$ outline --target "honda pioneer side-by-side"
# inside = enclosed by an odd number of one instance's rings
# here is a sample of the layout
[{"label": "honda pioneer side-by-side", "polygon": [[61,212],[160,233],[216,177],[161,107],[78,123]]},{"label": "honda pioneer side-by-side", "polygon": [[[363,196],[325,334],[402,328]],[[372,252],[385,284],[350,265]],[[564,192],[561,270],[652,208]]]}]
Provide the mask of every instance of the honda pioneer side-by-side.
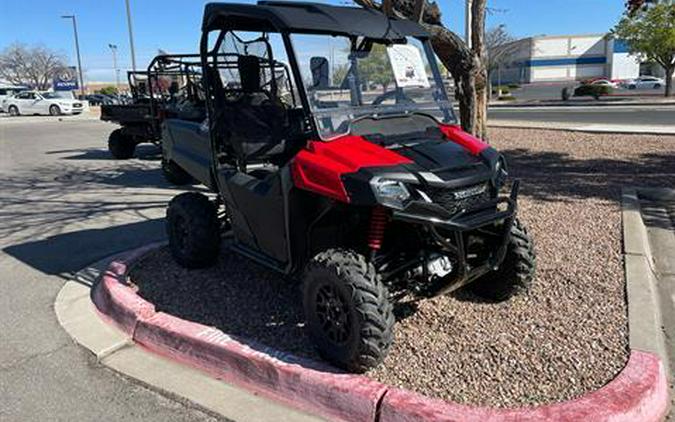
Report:
[{"label": "honda pioneer side-by-side", "polygon": [[482,297],[500,301],[529,288],[535,271],[534,243],[517,217],[518,181],[509,181],[505,158],[490,146],[462,131],[457,125],[427,33],[420,25],[365,9],[317,4],[267,1],[256,4],[210,4],[205,7],[200,51],[207,112],[203,119],[167,119],[166,126],[176,128],[173,143],[193,160],[185,169],[217,193],[215,201],[196,193],[183,193],[172,200],[167,211],[167,229],[173,258],[186,268],[206,267],[217,259],[224,234],[231,238],[228,248],[281,273],[296,276],[302,283],[302,300],[307,330],[323,358],[348,371],[362,372],[381,363],[393,342],[395,291],[421,297],[442,294],[466,286]]},{"label": "honda pioneer side-by-side", "polygon": [[[192,105],[204,100],[201,91],[201,66],[199,54],[163,54],[155,57],[145,71],[128,71],[128,81],[132,98],[129,104],[101,105],[101,120],[116,123],[122,126],[109,134],[108,147],[112,156],[117,159],[127,159],[133,157],[137,145],[147,142],[159,145],[162,140],[161,126],[165,117],[174,113],[187,103]],[[175,184],[189,183],[193,179],[170,161],[162,160],[162,169],[167,180]]]}]

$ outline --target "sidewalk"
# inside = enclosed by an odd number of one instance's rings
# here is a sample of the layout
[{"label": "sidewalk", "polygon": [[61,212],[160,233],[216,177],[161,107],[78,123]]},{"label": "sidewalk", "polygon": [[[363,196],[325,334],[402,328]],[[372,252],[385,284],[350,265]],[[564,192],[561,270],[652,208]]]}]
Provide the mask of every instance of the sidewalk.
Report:
[{"label": "sidewalk", "polygon": [[[671,406],[675,403],[675,392],[673,388],[673,368],[675,368],[675,189],[659,188],[624,189],[624,239],[625,245],[629,305],[633,302],[633,312],[640,315],[641,321],[651,323],[639,325],[639,330],[632,330],[631,343],[639,344],[643,350],[650,350],[661,356],[665,364],[671,387]],[[644,319],[644,315],[653,315],[652,320]],[[671,417],[675,416],[675,407],[671,407]],[[637,286],[631,289],[631,282]],[[630,211],[637,217],[629,216]],[[626,204],[631,205],[626,210]]]}]

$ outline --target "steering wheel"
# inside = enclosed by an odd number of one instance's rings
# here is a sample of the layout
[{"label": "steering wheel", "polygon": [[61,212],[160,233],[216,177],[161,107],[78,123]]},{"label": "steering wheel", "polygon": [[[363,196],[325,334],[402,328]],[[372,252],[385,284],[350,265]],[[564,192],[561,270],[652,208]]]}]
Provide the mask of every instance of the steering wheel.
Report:
[{"label": "steering wheel", "polygon": [[392,98],[395,98],[395,104],[413,104],[416,102],[408,96],[402,89],[396,87],[396,89],[388,91],[380,95],[373,100],[372,105],[380,105],[384,102]]}]

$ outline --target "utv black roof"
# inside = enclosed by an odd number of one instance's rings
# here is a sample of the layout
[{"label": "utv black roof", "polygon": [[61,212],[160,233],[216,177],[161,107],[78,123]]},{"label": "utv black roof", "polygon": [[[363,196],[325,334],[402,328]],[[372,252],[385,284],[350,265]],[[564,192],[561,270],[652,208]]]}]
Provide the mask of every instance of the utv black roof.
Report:
[{"label": "utv black roof", "polygon": [[425,38],[429,36],[426,30],[420,25],[407,20],[389,19],[382,13],[362,8],[333,6],[324,4],[301,2],[259,1],[257,5],[224,3],[211,3],[206,5],[202,27],[203,31],[222,30],[315,33],[360,36],[378,39],[400,39],[406,36],[411,36]]}]

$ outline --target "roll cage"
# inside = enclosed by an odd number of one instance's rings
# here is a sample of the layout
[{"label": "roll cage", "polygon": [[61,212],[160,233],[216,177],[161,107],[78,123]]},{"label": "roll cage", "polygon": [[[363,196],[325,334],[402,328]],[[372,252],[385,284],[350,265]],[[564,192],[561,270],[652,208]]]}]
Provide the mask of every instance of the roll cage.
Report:
[{"label": "roll cage", "polygon": [[[312,139],[320,139],[319,131],[309,103],[308,94],[303,83],[298,58],[291,39],[291,34],[312,34],[343,35],[353,40],[353,44],[365,45],[371,40],[399,42],[409,37],[419,38],[424,44],[425,52],[433,54],[429,41],[429,35],[423,27],[411,21],[388,18],[381,13],[366,9],[351,7],[339,7],[312,3],[272,1],[260,1],[255,5],[214,3],[206,5],[203,19],[200,51],[202,70],[206,78],[204,85],[208,115],[213,117],[209,121],[212,150],[217,158],[212,164],[217,167],[218,163],[228,162],[235,164],[244,171],[247,163],[246,158],[236,154],[237,148],[227,144],[219,119],[223,115],[222,103],[215,92],[210,69],[219,67],[217,57],[227,34],[239,31],[253,31],[263,33],[263,37],[269,34],[280,34],[288,60],[290,69],[286,68],[288,79],[293,85],[292,91],[297,93],[298,109],[304,116],[299,120],[303,126],[294,135],[303,137],[305,141]],[[436,60],[430,60],[431,75],[438,81],[443,80]],[[268,47],[270,61],[275,62]],[[212,170],[217,173],[215,166]]]}]

